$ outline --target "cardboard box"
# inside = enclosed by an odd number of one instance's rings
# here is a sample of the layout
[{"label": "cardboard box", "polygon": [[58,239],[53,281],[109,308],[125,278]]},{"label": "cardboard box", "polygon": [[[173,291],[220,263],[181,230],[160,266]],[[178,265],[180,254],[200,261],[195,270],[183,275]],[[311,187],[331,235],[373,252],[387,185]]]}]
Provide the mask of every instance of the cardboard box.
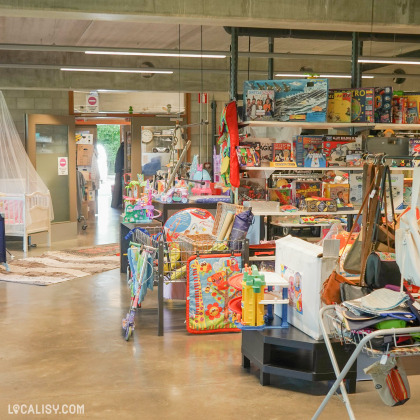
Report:
[{"label": "cardboard box", "polygon": [[324,192],[323,196],[327,198],[333,199],[338,204],[346,205],[349,204],[350,200],[349,196],[350,188],[349,184],[338,184],[324,183]]},{"label": "cardboard box", "polygon": [[351,153],[351,148],[350,144],[355,142],[356,137],[352,136],[325,136],[322,145],[323,152],[325,155],[326,161],[328,166],[334,167],[347,166],[346,156]]},{"label": "cardboard box", "polygon": [[392,109],[393,87],[383,87],[385,88],[375,87],[375,108],[374,117],[376,123],[392,123]]},{"label": "cardboard box", "polygon": [[239,164],[241,168],[248,167],[261,167],[260,142],[242,142],[237,148],[237,152]]},{"label": "cardboard box", "polygon": [[[248,92],[254,90],[263,90],[274,91],[274,98],[273,105],[275,102],[274,115],[274,119],[282,121],[296,121],[319,122],[325,122],[326,118],[328,98],[328,79],[284,79],[282,80],[263,80],[245,81],[243,90],[244,94],[244,101],[245,117],[247,113],[247,106]],[[263,117],[269,119],[271,117]]]},{"label": "cardboard box", "polygon": [[272,161],[269,166],[280,167],[296,167],[295,157],[293,151],[293,141],[286,142],[274,143],[272,147],[273,149],[273,154]]},{"label": "cardboard box", "polygon": [[349,175],[350,195],[350,204],[351,204],[356,207],[360,207],[363,201],[363,174],[361,173],[353,173]]},{"label": "cardboard box", "polygon": [[293,191],[292,196],[296,206],[299,207],[304,199],[308,197],[318,196],[322,196],[322,181],[292,181],[292,189]]},{"label": "cardboard box", "polygon": [[351,122],[351,91],[349,90],[330,89],[329,91],[328,102],[327,121],[335,123],[347,123]]},{"label": "cardboard box", "polygon": [[[412,156],[420,157],[420,139],[412,138],[410,138],[409,141],[410,141],[409,150],[409,155]],[[420,160],[412,160],[411,162],[411,166],[416,167],[416,166],[420,166]]]},{"label": "cardboard box", "polygon": [[352,90],[351,122],[360,123],[374,123],[374,88],[358,88]]},{"label": "cardboard box", "polygon": [[329,198],[319,197],[309,197],[304,200],[307,213],[316,212],[337,212],[337,204],[335,200]]},{"label": "cardboard box", "polygon": [[243,119],[250,120],[271,120],[273,119],[275,103],[275,94],[273,89],[261,90],[260,89],[256,90],[252,89],[247,91],[244,99],[244,104],[245,118]]},{"label": "cardboard box", "polygon": [[93,145],[79,145],[78,143],[77,148],[77,165],[87,166],[91,165],[94,147]]},{"label": "cardboard box", "polygon": [[[275,265],[276,273],[280,274],[282,278],[289,282],[288,294],[289,300],[287,320],[290,324],[307,334],[316,340],[322,340],[322,333],[319,321],[319,312],[322,305],[320,297],[323,284],[326,278],[330,275],[336,264],[336,258],[338,255],[338,245],[334,253],[328,253],[326,249],[296,237],[287,236],[276,241]],[[274,310],[275,314],[281,317],[282,305],[274,305]],[[322,255],[326,256],[325,258],[319,257]],[[336,257],[331,259],[330,255]]]},{"label": "cardboard box", "polygon": [[93,134],[85,133],[79,133],[75,135],[76,139],[76,143],[78,144],[89,145],[93,145]]},{"label": "cardboard box", "polygon": [[91,180],[91,172],[87,170],[81,170],[80,167],[78,169],[82,174],[86,182],[87,182]]},{"label": "cardboard box", "polygon": [[407,99],[406,97],[398,96],[394,96],[392,102],[392,123],[399,124],[405,124],[406,122],[407,106]]},{"label": "cardboard box", "polygon": [[407,100],[406,123],[409,124],[418,124],[420,120],[419,121],[420,111],[419,112],[420,104],[420,95],[415,94],[417,95],[408,95],[406,96]]},{"label": "cardboard box", "polygon": [[326,161],[325,156],[322,150],[323,138],[322,136],[296,136],[296,162],[297,166],[302,167],[326,167]]}]

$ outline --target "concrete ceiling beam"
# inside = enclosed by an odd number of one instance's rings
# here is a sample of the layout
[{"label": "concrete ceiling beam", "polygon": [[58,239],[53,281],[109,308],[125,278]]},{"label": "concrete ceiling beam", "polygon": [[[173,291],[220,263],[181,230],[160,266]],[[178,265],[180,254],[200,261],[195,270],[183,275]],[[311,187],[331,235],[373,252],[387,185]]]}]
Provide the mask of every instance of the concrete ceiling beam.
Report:
[{"label": "concrete ceiling beam", "polygon": [[259,0],[239,0],[228,2],[224,0],[153,0],[126,0],[122,3],[111,0],[98,0],[94,1],[76,0],[0,0],[0,15],[16,17],[114,21],[188,24],[201,25],[226,26],[321,30],[420,34],[420,2],[413,0],[396,1],[392,0],[354,0],[350,2],[346,0],[267,0],[263,3]]}]

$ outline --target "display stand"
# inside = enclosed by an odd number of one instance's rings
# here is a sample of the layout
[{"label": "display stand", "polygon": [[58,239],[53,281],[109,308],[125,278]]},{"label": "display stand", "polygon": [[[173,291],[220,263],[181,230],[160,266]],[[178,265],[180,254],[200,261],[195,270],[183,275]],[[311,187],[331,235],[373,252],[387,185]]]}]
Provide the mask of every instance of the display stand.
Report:
[{"label": "display stand", "polygon": [[[334,341],[330,339],[330,332],[336,331],[334,324],[337,320],[334,315],[335,313],[335,305],[330,305],[321,309],[319,314],[321,327],[330,359],[335,372],[336,380],[325,398],[319,407],[312,419],[317,419],[322,412],[336,390],[340,387],[343,401],[345,405],[350,419],[354,420],[355,418],[346,390],[342,383],[343,379],[346,377],[360,353],[363,351],[370,356],[377,357],[382,355],[383,357],[394,356],[402,357],[411,356],[420,356],[420,346],[410,347],[396,347],[389,351],[383,351],[375,350],[371,344],[371,340],[379,336],[383,337],[387,336],[391,336],[396,344],[398,336],[417,333],[420,333],[420,327],[389,329],[384,329],[375,331],[369,334],[365,334],[362,339],[359,334],[352,333],[340,338],[351,345],[355,346],[355,350],[350,357],[344,367],[341,367],[338,358],[339,354],[337,350],[333,345]],[[340,337],[340,333],[335,335]]]},{"label": "display stand", "polygon": [[[317,341],[290,325],[287,329],[246,330],[242,331],[242,364],[244,368],[250,367],[250,363],[254,364],[260,371],[260,385],[269,385],[271,376],[279,376],[315,382],[335,379],[334,369],[328,357],[327,350],[323,341]],[[331,343],[336,355],[339,366],[344,367],[352,353],[344,350],[338,340]],[[353,360],[345,376],[348,381],[347,385],[349,393],[354,393],[356,389],[357,364]],[[274,325],[280,325],[281,321],[279,317],[274,316]]]},{"label": "display stand", "polygon": [[130,239],[124,239],[131,230],[137,227],[145,228],[146,229],[151,227],[154,228],[163,226],[158,220],[153,220],[149,223],[137,223],[121,222],[120,227],[120,273],[126,273],[128,264],[127,254],[127,250],[130,244]]}]

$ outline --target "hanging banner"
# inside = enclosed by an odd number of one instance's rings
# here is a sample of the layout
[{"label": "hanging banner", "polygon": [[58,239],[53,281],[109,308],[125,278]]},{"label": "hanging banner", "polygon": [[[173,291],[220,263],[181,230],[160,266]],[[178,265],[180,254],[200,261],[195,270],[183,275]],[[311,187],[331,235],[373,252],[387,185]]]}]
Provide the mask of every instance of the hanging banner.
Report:
[{"label": "hanging banner", "polygon": [[58,157],[58,175],[68,175],[68,157]]},{"label": "hanging banner", "polygon": [[98,92],[91,92],[87,95],[86,102],[86,112],[95,113],[99,113],[99,99]]}]

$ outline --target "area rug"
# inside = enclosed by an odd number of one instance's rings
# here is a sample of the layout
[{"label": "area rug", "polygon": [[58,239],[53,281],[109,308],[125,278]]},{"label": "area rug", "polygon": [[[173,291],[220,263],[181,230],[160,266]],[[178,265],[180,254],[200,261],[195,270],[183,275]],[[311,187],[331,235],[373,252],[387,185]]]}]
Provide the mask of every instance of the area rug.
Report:
[{"label": "area rug", "polygon": [[47,252],[38,257],[31,257],[9,261],[9,267],[10,271],[6,271],[5,267],[0,264],[0,281],[14,282],[38,285],[49,285],[67,281],[114,269],[119,266],[119,244],[108,244],[91,247],[78,248],[59,251],[53,251]]}]

